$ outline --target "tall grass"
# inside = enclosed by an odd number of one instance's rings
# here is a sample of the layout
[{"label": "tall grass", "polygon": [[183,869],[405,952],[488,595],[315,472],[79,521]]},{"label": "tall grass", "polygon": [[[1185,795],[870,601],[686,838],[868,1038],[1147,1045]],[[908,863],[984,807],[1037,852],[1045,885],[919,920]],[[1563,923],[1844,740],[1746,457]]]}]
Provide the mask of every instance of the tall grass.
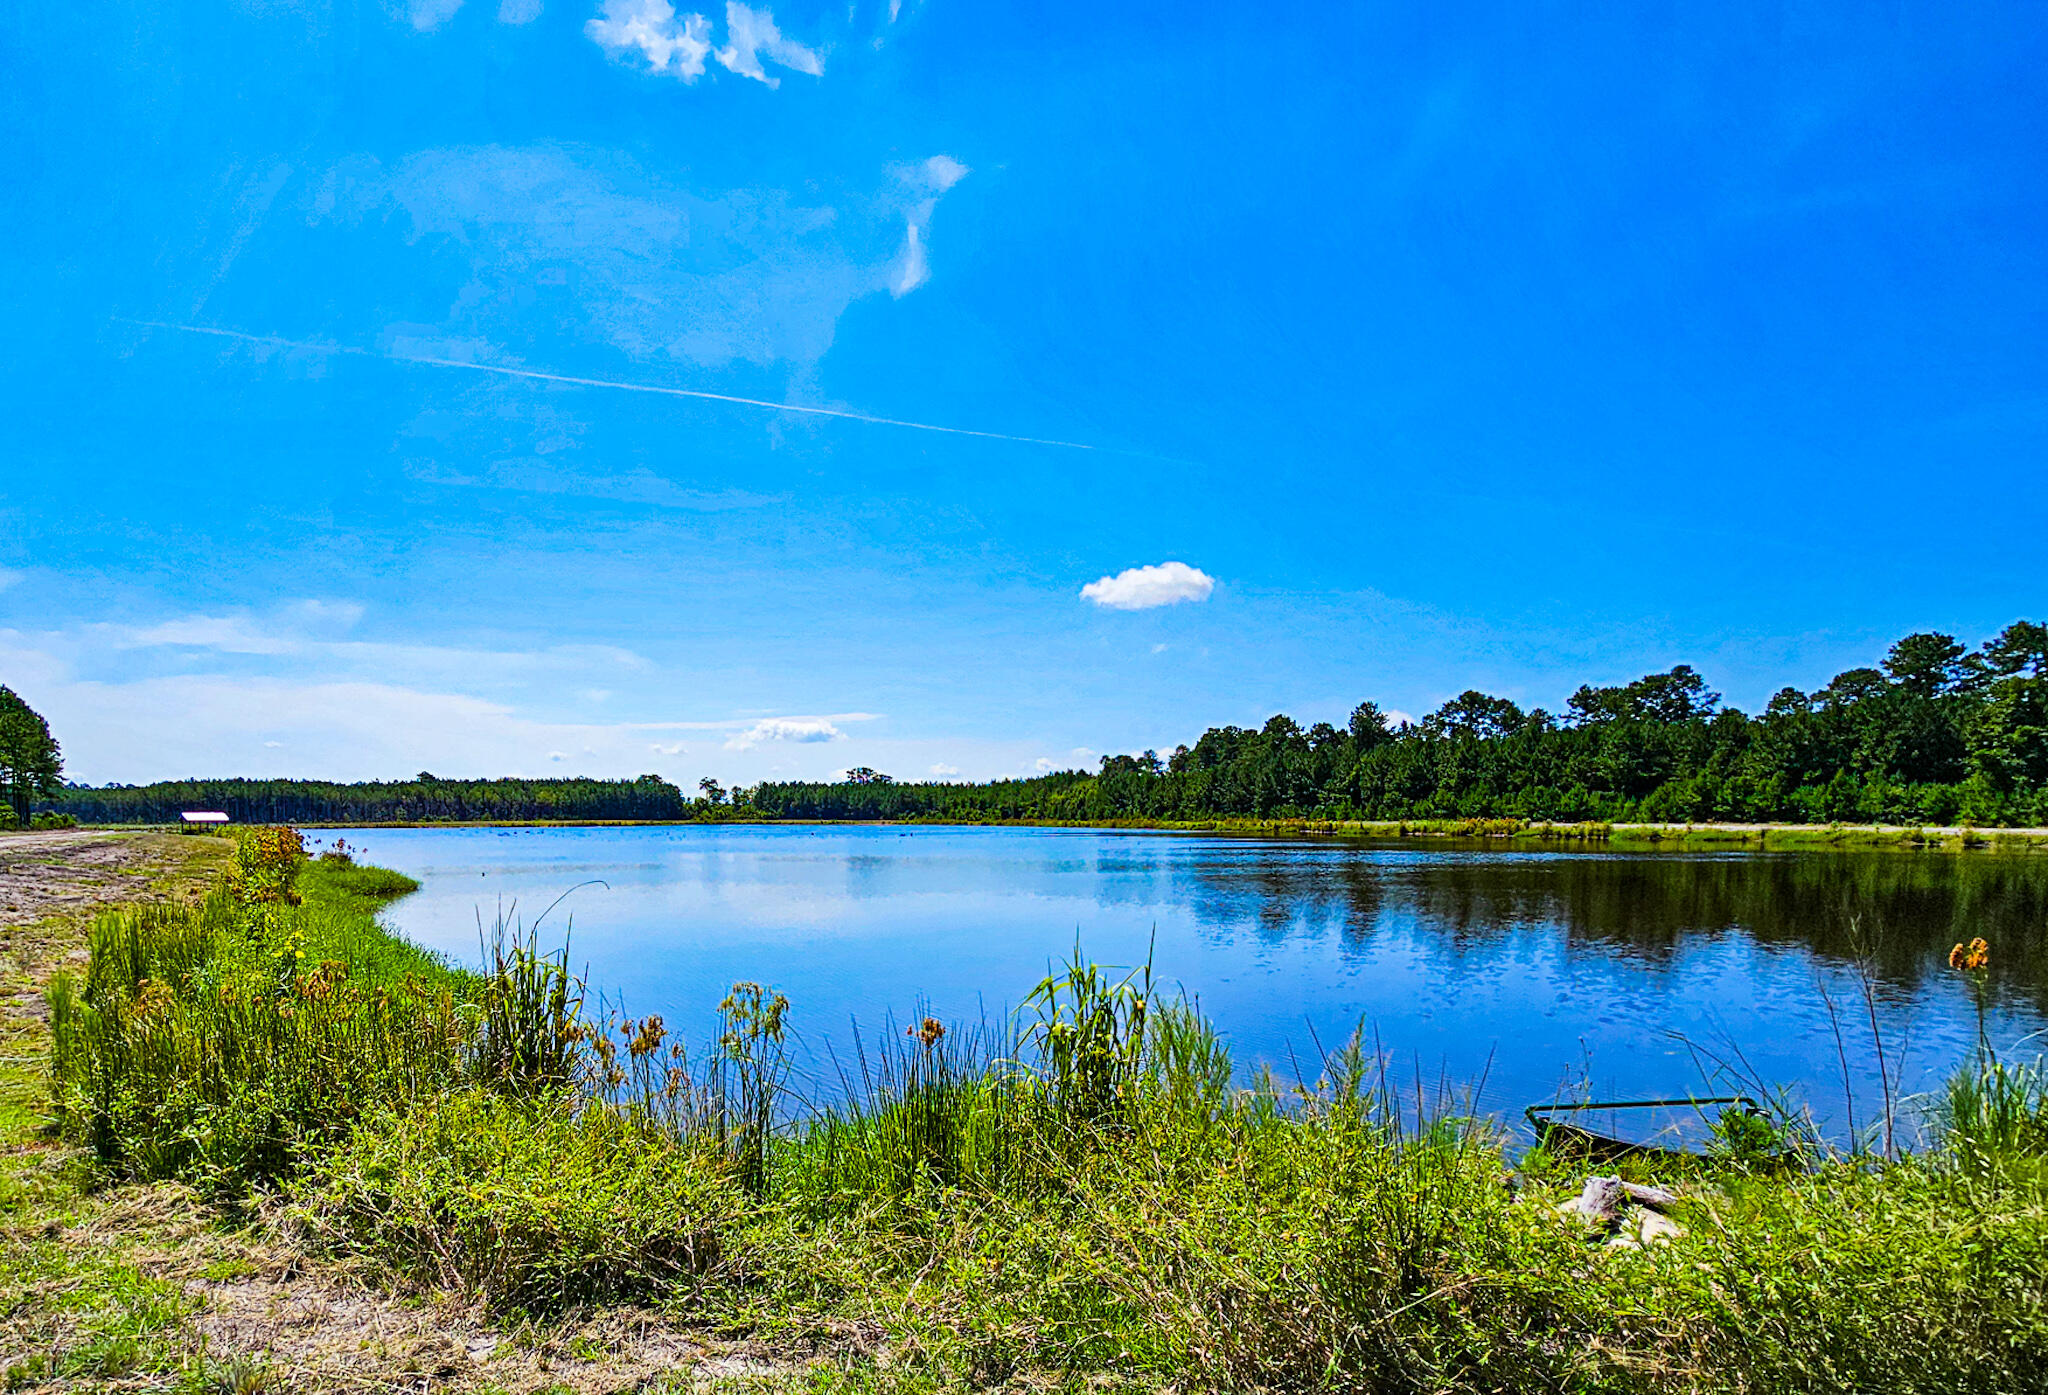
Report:
[{"label": "tall grass", "polygon": [[1674,1173],[1681,1238],[1644,1249],[1611,1249],[1555,1214],[1586,1169],[1539,1153],[1512,1165],[1506,1140],[1451,1098],[1396,1088],[1381,1053],[1356,1036],[1291,1087],[1265,1074],[1247,1086],[1198,1006],[1133,973],[1075,960],[1037,986],[1014,1021],[958,1027],[925,1017],[857,1045],[829,1094],[800,1099],[787,1055],[789,1005],[765,985],[734,985],[698,1057],[658,1018],[603,1011],[529,929],[496,926],[478,974],[451,969],[375,928],[375,870],[289,858],[289,839],[252,840],[227,887],[204,903],[102,917],[85,977],[52,985],[56,1079],[68,1126],[117,1173],[192,1178],[227,1196],[281,1184],[307,1242],[531,1313],[598,1299],[659,1297],[735,1323],[822,1319],[885,1335],[895,1359],[932,1377],[990,1381],[1048,1371],[1191,1390],[2024,1391],[2048,1368],[2048,1087],[2041,1069],[1978,1059],[1948,1087],[1925,1151],[1834,1156],[1810,1139],[1791,1165],[1758,1166],[1742,1147]]}]

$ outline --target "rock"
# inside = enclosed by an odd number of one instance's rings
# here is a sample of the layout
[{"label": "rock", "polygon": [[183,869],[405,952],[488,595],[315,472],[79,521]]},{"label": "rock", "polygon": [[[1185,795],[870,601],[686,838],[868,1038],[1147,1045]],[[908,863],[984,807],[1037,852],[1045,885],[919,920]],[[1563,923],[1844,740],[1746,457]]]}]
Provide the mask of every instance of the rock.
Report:
[{"label": "rock", "polygon": [[1653,1244],[1665,1243],[1684,1234],[1684,1229],[1659,1212],[1645,1208],[1634,1208],[1616,1233],[1607,1243],[1611,1247],[1637,1249]]},{"label": "rock", "polygon": [[1603,1228],[1612,1227],[1631,1199],[1625,1185],[1618,1177],[1594,1176],[1588,1178],[1579,1196],[1559,1207],[1560,1214],[1575,1215],[1590,1224]]},{"label": "rock", "polygon": [[1598,1233],[1611,1233],[1608,1245],[1635,1249],[1650,1243],[1663,1243],[1684,1233],[1683,1229],[1661,1212],[1679,1200],[1676,1195],[1664,1189],[1628,1182],[1613,1176],[1589,1176],[1579,1196],[1559,1207],[1560,1214],[1576,1218]]}]

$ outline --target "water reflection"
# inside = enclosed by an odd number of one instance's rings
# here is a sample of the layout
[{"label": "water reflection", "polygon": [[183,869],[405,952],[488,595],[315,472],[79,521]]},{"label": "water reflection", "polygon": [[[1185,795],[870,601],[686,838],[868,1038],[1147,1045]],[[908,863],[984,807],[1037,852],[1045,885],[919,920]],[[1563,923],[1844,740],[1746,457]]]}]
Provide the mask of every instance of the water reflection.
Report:
[{"label": "water reflection", "polygon": [[[1740,1051],[1769,1080],[1806,1082],[1821,1105],[1841,1098],[1840,1066],[1821,991],[1854,1000],[1859,945],[1868,945],[1889,1037],[1909,1044],[1908,1083],[1926,1083],[1968,1049],[1976,1031],[1967,993],[1943,962],[1949,945],[1980,934],[1993,943],[1993,1025],[2000,1041],[2017,1040],[2048,1018],[2048,858],[1884,853],[1765,855],[1521,851],[1496,845],[1342,844],[1035,829],[674,828],[354,831],[373,859],[421,875],[425,889],[392,912],[402,930],[463,959],[476,955],[476,915],[509,897],[532,910],[586,877],[608,883],[574,893],[576,956],[598,986],[700,1031],[725,984],[744,977],[771,982],[791,996],[797,1021],[814,1044],[928,1002],[943,1015],[969,1016],[1013,1002],[1076,942],[1106,962],[1155,962],[1200,997],[1245,1062],[1309,1059],[1364,1020],[1426,1073],[1487,1082],[1484,1103],[1510,1110],[1586,1073],[1600,1089],[1651,1095],[1698,1086],[1693,1058],[1672,1033]],[[1876,1092],[1866,1032],[1850,1041],[1852,1087]]]}]

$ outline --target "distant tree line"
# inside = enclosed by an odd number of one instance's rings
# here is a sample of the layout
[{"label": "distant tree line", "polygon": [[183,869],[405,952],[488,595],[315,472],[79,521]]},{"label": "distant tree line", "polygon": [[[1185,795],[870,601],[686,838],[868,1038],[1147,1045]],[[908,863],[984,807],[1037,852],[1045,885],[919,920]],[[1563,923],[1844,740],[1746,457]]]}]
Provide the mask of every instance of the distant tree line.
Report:
[{"label": "distant tree line", "polygon": [[186,780],[138,786],[64,786],[45,807],[73,815],[82,823],[174,823],[187,810],[221,811],[238,823],[301,823],[368,824],[396,822],[684,820],[708,811],[706,805],[685,797],[677,786],[652,774],[631,780],[567,779],[442,779],[425,772],[405,781],[353,783],[276,779]]},{"label": "distant tree line", "polygon": [[751,808],[770,816],[829,819],[1068,820],[1251,818],[1415,819],[1489,817],[1579,820],[1972,823],[1986,826],[2048,823],[2048,626],[2020,621],[1972,653],[1948,634],[1915,633],[1893,645],[1880,668],[1852,668],[1811,694],[1787,686],[1755,717],[1725,706],[1687,664],[1614,687],[1579,687],[1560,715],[1468,690],[1416,723],[1393,725],[1371,701],[1359,705],[1343,728],[1276,715],[1258,730],[1219,726],[1163,759],[1155,753],[1104,757],[1098,770],[982,784],[900,784],[872,772],[835,784],[767,783],[743,793]]},{"label": "distant tree line", "polygon": [[219,809],[239,822],[299,822],[671,820],[738,818],[1111,821],[1115,820],[1520,818],[1590,820],[2048,824],[2048,626],[2020,621],[1973,651],[1943,633],[1914,633],[1892,646],[1880,667],[1849,669],[1813,693],[1785,687],[1755,717],[1725,705],[1688,664],[1612,687],[1581,686],[1557,715],[1470,690],[1415,723],[1392,723],[1374,702],[1360,703],[1343,728],[1276,715],[1259,728],[1215,727],[1169,754],[1104,756],[1098,769],[984,783],[902,782],[864,766],[833,783],[774,782],[728,791],[707,776],[696,800],[657,775],[631,780],[440,780],[424,772],[411,780],[362,784],[277,780],[185,781],[138,787],[64,787],[41,806],[91,822],[173,822],[184,809]]}]

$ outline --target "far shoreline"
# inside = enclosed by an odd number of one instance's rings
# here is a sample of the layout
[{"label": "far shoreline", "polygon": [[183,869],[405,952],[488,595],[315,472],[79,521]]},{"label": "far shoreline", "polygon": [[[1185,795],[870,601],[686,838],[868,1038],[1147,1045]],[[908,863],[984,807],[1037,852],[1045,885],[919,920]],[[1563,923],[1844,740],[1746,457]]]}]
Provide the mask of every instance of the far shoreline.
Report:
[{"label": "far shoreline", "polygon": [[[672,820],[420,820],[301,822],[292,825],[308,831],[371,829],[491,829],[690,827],[1044,828],[1122,832],[1188,833],[1281,838],[1328,838],[1379,842],[1413,840],[1647,850],[1775,851],[1853,849],[2028,852],[2048,850],[2048,827],[1982,828],[1966,825],[1726,823],[1567,823],[1500,818],[1377,821],[1300,819],[1104,820],[813,819],[734,815],[727,817]],[[187,831],[175,824],[153,823],[79,824],[79,832]],[[190,828],[191,836],[206,836],[261,824],[247,823]]]}]

